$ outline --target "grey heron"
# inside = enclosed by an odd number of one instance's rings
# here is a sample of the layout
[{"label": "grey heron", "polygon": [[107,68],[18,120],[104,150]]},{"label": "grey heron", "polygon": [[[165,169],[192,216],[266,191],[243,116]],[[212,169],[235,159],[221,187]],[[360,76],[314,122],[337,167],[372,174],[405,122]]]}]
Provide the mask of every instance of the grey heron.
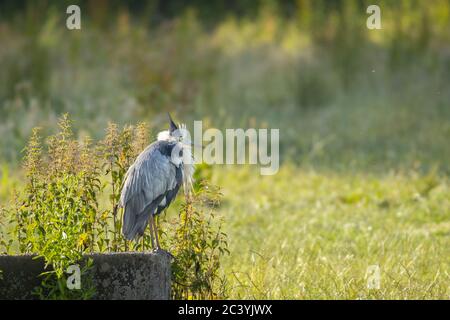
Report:
[{"label": "grey heron", "polygon": [[194,167],[190,140],[185,125],[180,125],[180,128],[175,124],[169,114],[169,130],[163,131],[158,134],[157,140],[140,153],[125,175],[119,205],[124,208],[122,232],[126,239],[133,240],[142,236],[149,223],[152,247],[155,248],[154,240],[156,240],[156,250],[160,249],[158,234],[154,218],[170,205],[175,198],[182,184],[186,194],[192,186],[192,176],[194,172]]}]

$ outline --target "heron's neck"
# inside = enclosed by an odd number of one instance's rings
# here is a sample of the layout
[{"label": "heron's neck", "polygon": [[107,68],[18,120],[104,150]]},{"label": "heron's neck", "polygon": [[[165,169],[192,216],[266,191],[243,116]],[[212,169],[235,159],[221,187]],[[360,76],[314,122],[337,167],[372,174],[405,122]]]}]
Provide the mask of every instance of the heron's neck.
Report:
[{"label": "heron's neck", "polygon": [[[192,189],[193,183],[193,175],[195,170],[193,154],[192,153],[192,149],[190,145],[179,142],[172,136],[168,130],[166,130],[159,133],[156,140],[161,141],[176,142],[182,150],[182,157],[171,160],[177,167],[181,166],[182,173],[183,177],[183,185],[185,193],[187,193]],[[180,125],[181,130],[186,130],[185,125]]]},{"label": "heron's neck", "polygon": [[183,154],[181,166],[183,177],[183,181],[184,189],[185,193],[189,192],[192,189],[193,185],[193,176],[195,169],[191,146],[184,144],[182,146]]},{"label": "heron's neck", "polygon": [[171,136],[168,130],[166,130],[158,133],[157,138],[158,141],[164,141],[175,142],[176,140],[175,138]]}]

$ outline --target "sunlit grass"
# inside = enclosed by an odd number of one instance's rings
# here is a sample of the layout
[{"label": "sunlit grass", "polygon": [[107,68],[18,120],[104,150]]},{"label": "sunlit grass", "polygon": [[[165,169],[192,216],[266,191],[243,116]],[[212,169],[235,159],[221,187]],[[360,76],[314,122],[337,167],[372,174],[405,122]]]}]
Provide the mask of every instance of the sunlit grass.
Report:
[{"label": "sunlit grass", "polygon": [[[276,176],[260,177],[257,170],[242,169],[217,170],[215,177],[217,184],[222,185],[226,200],[221,211],[226,218],[231,250],[230,258],[224,262],[230,286],[230,296],[234,298],[285,299],[369,299],[373,298],[396,299],[449,298],[450,238],[450,200],[448,196],[450,191],[448,178],[431,173],[425,177],[414,173],[377,175],[365,174],[335,174],[328,172],[307,171],[291,166],[285,166]],[[366,272],[369,265],[379,265],[381,272],[381,288],[377,290],[367,288]]]}]

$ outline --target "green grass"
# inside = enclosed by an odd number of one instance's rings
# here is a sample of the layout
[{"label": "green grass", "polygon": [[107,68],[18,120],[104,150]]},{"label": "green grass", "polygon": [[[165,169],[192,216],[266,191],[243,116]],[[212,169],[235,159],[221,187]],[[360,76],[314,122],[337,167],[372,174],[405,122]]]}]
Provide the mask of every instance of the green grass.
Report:
[{"label": "green grass", "polygon": [[[245,169],[216,170],[215,182],[223,187],[225,202],[220,210],[227,220],[226,231],[229,235],[231,255],[225,262],[225,272],[228,278],[231,298],[268,299],[449,299],[450,270],[450,206],[448,178],[431,174],[427,176],[418,175],[414,173],[377,175],[365,174],[339,174],[301,169],[293,166],[284,166],[276,176],[259,177],[257,171]],[[381,288],[377,290],[367,288],[366,272],[369,265],[379,265],[381,272]]]}]

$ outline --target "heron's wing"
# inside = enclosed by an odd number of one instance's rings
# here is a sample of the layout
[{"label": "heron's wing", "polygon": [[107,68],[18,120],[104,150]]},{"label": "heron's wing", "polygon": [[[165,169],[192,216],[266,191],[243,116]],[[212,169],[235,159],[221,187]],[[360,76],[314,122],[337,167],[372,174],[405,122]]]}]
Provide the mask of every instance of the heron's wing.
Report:
[{"label": "heron's wing", "polygon": [[155,212],[155,210],[164,198],[166,194],[172,190],[178,189],[177,184],[177,168],[170,160],[169,145],[161,142],[156,142],[150,146],[139,155],[135,162],[129,169],[125,177],[125,181],[121,192],[120,205],[124,207],[123,232],[126,238],[131,239],[135,238],[137,234],[143,233],[148,221],[149,215]]}]

